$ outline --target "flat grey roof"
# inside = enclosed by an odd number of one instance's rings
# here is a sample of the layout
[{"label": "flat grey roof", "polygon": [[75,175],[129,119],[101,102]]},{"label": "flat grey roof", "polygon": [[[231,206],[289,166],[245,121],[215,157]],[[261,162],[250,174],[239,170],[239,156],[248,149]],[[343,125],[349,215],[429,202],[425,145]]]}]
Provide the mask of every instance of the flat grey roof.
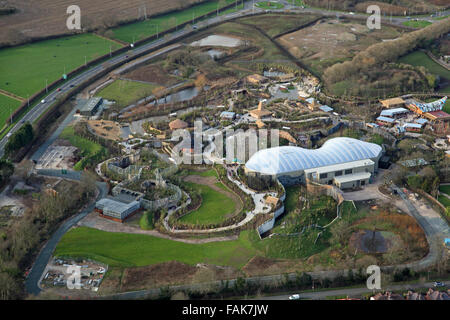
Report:
[{"label": "flat grey roof", "polygon": [[137,204],[135,203],[139,203],[138,201],[134,201],[130,203],[126,203],[118,201],[108,198],[103,198],[96,203],[96,206],[100,205],[105,207],[103,208],[107,210],[107,211],[118,212],[118,213],[123,212]]},{"label": "flat grey roof", "polygon": [[98,104],[101,100],[103,98],[99,97],[95,97],[90,99],[89,99],[87,103],[79,110],[82,111],[90,111],[94,109]]},{"label": "flat grey roof", "polygon": [[363,159],[365,160],[361,160],[349,162],[338,164],[326,166],[310,169],[305,170],[305,174],[313,172],[322,173],[331,172],[349,169],[371,165],[374,165],[374,162],[370,159]]},{"label": "flat grey roof", "polygon": [[345,183],[359,180],[363,180],[368,179],[371,177],[371,173],[369,172],[360,172],[358,173],[357,173],[346,175],[335,177],[333,178],[339,183]]}]

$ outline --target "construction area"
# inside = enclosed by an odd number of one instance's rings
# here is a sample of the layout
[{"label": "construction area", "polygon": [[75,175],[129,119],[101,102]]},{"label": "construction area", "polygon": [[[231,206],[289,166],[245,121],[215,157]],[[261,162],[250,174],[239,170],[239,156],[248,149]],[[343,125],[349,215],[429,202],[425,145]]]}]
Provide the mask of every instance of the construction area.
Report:
[{"label": "construction area", "polygon": [[74,272],[80,266],[80,288],[78,289],[91,290],[97,292],[105,274],[108,268],[107,265],[101,264],[87,260],[82,260],[79,262],[72,260],[57,258],[53,258],[47,266],[43,274],[43,277],[40,282],[40,286],[43,288],[53,288],[57,287],[64,288],[68,288],[67,283],[68,281],[72,281],[76,282],[78,280]]}]

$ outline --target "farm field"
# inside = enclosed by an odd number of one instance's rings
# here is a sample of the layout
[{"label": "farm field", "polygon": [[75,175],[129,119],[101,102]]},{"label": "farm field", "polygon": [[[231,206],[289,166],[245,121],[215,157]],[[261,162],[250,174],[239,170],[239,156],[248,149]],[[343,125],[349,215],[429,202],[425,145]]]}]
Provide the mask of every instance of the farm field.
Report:
[{"label": "farm field", "polygon": [[[125,42],[132,43],[151,36],[185,22],[192,21],[194,18],[194,25],[196,22],[196,18],[209,12],[211,12],[217,9],[219,1],[207,1],[193,6],[181,11],[173,12],[162,15],[143,21],[122,26],[112,29],[112,38]],[[234,2],[234,0],[225,0],[226,5]]]},{"label": "farm field", "polygon": [[37,42],[30,44],[0,50],[0,61],[2,61],[0,68],[0,89],[13,93],[21,97],[25,98],[32,95],[45,87],[47,78],[49,84],[63,76],[64,70],[68,73],[85,63],[85,57],[89,61],[108,53],[111,45],[113,51],[121,47],[116,43],[96,36],[91,34],[84,34],[56,39]]},{"label": "farm field", "polygon": [[[71,4],[64,0],[43,0],[39,1],[39,7],[27,0],[11,0],[11,4],[18,9],[18,12],[12,15],[4,16],[0,19],[0,44],[19,40],[27,37],[38,38],[53,35],[67,34],[66,20],[68,16],[66,13],[67,7]],[[148,17],[182,9],[205,0],[146,0],[145,2],[140,0],[129,0],[125,1],[117,0],[80,0],[75,3],[80,7],[82,14],[82,28],[94,28],[117,25],[117,23],[122,22],[131,21],[135,19],[144,18],[144,3],[146,6]],[[25,30],[21,33],[17,30]]]},{"label": "farm field", "polygon": [[0,129],[2,129],[4,125],[8,122],[10,116],[21,104],[21,102],[19,101],[4,95],[0,93]]},{"label": "farm field", "polygon": [[144,97],[152,95],[153,90],[159,87],[158,85],[154,84],[125,80],[118,79],[104,88],[103,88],[96,94],[108,100],[112,101],[112,100],[116,101],[115,108],[120,108],[125,107],[135,102]]}]

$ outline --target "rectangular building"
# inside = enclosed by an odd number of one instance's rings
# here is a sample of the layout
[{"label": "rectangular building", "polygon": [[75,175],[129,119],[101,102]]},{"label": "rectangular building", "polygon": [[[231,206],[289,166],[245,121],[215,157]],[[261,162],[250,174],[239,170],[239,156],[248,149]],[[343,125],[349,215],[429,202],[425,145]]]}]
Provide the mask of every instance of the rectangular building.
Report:
[{"label": "rectangular building", "polygon": [[79,110],[81,115],[84,116],[89,117],[95,115],[98,110],[98,109],[102,102],[103,101],[101,97],[95,97],[90,99],[89,99],[85,105]]},{"label": "rectangular building", "polygon": [[405,108],[395,108],[393,109],[386,109],[381,111],[380,116],[394,118],[405,114],[410,112],[411,111]]},{"label": "rectangular building", "polygon": [[377,123],[378,123],[382,125],[393,125],[395,121],[395,119],[388,117],[380,116],[376,119]]},{"label": "rectangular building", "polygon": [[393,108],[402,107],[405,105],[405,101],[402,98],[398,97],[396,98],[388,99],[384,100],[380,100],[380,103],[386,108]]},{"label": "rectangular building", "polygon": [[140,208],[140,201],[133,201],[129,203],[122,202],[114,199],[107,198],[103,198],[96,203],[95,207],[95,211],[97,211],[101,216],[115,221],[122,222],[127,218],[137,212]]},{"label": "rectangular building", "polygon": [[305,170],[305,175],[309,180],[323,184],[327,184],[329,185],[334,184],[340,188],[342,187],[347,188],[351,184],[355,187],[363,186],[369,183],[370,178],[375,170],[375,162],[369,159],[361,160],[332,165],[309,169]]}]

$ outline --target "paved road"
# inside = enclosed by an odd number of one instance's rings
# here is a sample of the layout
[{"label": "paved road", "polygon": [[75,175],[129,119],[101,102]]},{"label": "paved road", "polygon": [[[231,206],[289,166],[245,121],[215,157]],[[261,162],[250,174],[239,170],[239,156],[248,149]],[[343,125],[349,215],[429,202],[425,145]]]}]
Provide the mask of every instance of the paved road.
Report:
[{"label": "paved road", "polygon": [[[67,220],[62,224],[47,242],[39,254],[25,282],[25,287],[27,292],[35,295],[39,294],[41,290],[38,284],[49,261],[57,245],[61,238],[69,229],[75,225],[89,213],[93,211],[96,202],[93,202],[78,214]],[[107,185],[102,182],[97,182],[98,193],[97,200],[107,195]],[[40,170],[37,174],[47,174],[53,176],[58,176],[63,178],[67,178],[67,175],[63,175],[60,170]],[[68,176],[75,180],[79,180],[79,173],[68,171]]]},{"label": "paved road", "polygon": [[[301,299],[323,300],[329,297],[340,296],[344,296],[360,298],[364,294],[372,293],[373,291],[366,288],[365,286],[361,288],[348,288],[329,290],[325,291],[307,292],[292,292],[291,294],[287,294],[272,296],[258,297],[257,300],[288,300],[290,295],[295,294],[300,294]],[[428,288],[433,287],[433,282],[426,282],[428,283],[418,284],[416,283],[412,284],[390,285],[385,287],[381,286],[381,290],[375,290],[375,292],[400,290],[404,291],[412,289],[415,290],[415,289]]]}]

